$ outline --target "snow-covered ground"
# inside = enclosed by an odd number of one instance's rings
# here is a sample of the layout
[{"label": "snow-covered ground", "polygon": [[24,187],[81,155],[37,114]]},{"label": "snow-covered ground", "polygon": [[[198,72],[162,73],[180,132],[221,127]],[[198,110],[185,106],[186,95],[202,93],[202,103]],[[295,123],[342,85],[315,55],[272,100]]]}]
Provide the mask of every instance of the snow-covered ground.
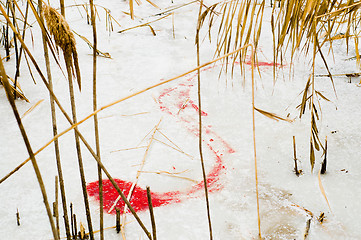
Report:
[{"label": "snow-covered ground", "polygon": [[[291,71],[291,63],[286,61],[279,69],[277,81],[274,85],[272,66],[260,66],[261,77],[256,73],[256,107],[295,120],[291,123],[272,120],[256,112],[256,131],[262,236],[266,239],[303,239],[310,212],[314,215],[310,225],[308,239],[360,239],[359,223],[361,190],[359,186],[361,167],[359,163],[361,135],[358,119],[361,119],[359,79],[354,78],[350,84],[347,77],[335,77],[336,97],[329,78],[316,78],[315,89],[332,101],[320,100],[322,112],[318,124],[321,139],[328,138],[328,163],[327,174],[320,176],[330,205],[330,209],[321,192],[317,175],[322,161],[321,153],[317,153],[315,168],[312,174],[309,159],[310,117],[307,113],[300,119],[297,107],[310,72],[309,59],[301,54],[296,58]],[[147,185],[155,193],[177,192],[180,201],[154,208],[158,239],[209,239],[208,226],[204,193],[196,187],[202,180],[201,165],[199,160],[197,130],[197,101],[196,72],[129,99],[99,113],[99,121],[102,161],[114,178],[134,183],[150,139],[149,132],[160,122],[140,175],[138,186],[144,189]],[[217,62],[201,72],[205,164],[208,175],[214,182],[209,196],[214,239],[257,239],[258,234],[252,134],[251,69],[247,65],[245,77],[240,77],[237,66],[234,78],[225,73],[219,77],[221,66]],[[94,2],[109,9],[121,26],[113,22],[114,32],[107,32],[104,11],[98,6],[100,20],[97,24],[99,50],[110,54],[112,58],[98,57],[98,107],[104,105],[192,69],[196,67],[196,52],[194,40],[199,5],[194,3],[174,11],[174,15],[151,24],[157,35],[153,35],[148,27],[138,28],[121,33],[117,31],[159,18],[155,14],[188,1],[162,1],[156,2],[162,10],[153,7],[145,1],[135,8],[136,19],[132,21],[123,11],[128,11],[128,2],[109,0]],[[0,239],[51,239],[52,235],[40,190],[30,162],[0,185]],[[52,132],[49,97],[45,87],[35,72],[37,82],[34,86],[24,61],[21,72],[20,84],[30,102],[16,101],[20,114],[24,113],[34,104],[43,99],[42,103],[22,119],[34,152],[52,138]],[[0,91],[0,177],[4,176],[27,158],[27,152],[4,91]],[[78,222],[86,223],[73,133],[69,132],[60,138],[61,158],[68,204],[73,203]],[[82,77],[82,91],[75,90],[79,121],[92,113],[92,51],[81,38],[76,37]],[[42,174],[50,202],[54,201],[54,179],[57,174],[53,145],[50,146],[36,156]],[[345,61],[352,53],[347,56],[344,42],[334,43],[334,57],[328,56],[332,74],[358,72],[355,61]],[[86,22],[84,8],[72,6],[65,10],[70,26],[74,31],[92,41],[92,29]],[[273,58],[269,19],[271,8],[266,6],[262,39],[259,48],[259,62],[270,63]],[[66,110],[70,114],[68,82],[52,61],[55,93]],[[35,23],[32,32],[35,42],[27,32],[27,43],[38,62],[45,74],[41,37]],[[82,148],[87,184],[97,181],[97,164],[83,145]],[[147,239],[131,214],[127,214],[126,239]],[[214,43],[209,43],[204,31],[201,49],[202,64],[213,59]],[[78,128],[93,147],[94,145],[93,122],[91,118]],[[95,197],[89,197],[94,230],[98,230],[99,206]],[[296,137],[297,155],[303,174],[297,177],[294,172],[292,136]],[[115,226],[115,215],[104,213],[104,227]],[[59,132],[70,125],[57,110]],[[114,229],[105,230],[105,239],[121,239]],[[15,57],[5,64],[8,75],[13,76]],[[140,217],[150,229],[148,210],[139,212]],[[327,74],[321,60],[316,68],[316,74]],[[67,6],[84,3],[78,0],[65,2]],[[323,212],[326,217],[322,224],[316,218]],[[61,238],[65,236],[63,222],[60,217]],[[20,227],[16,223],[17,208],[20,214]]]}]

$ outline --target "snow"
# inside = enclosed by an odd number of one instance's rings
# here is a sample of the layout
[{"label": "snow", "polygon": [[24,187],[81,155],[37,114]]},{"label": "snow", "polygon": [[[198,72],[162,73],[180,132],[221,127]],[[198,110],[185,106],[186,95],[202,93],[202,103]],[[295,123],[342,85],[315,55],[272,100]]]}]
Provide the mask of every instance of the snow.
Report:
[{"label": "snow", "polygon": [[[318,124],[322,138],[328,137],[328,174],[320,176],[333,212],[328,207],[319,187],[318,177],[322,156],[317,152],[315,168],[312,173],[309,161],[310,116],[306,113],[300,120],[297,108],[310,71],[308,56],[300,54],[294,63],[291,75],[289,62],[279,69],[277,83],[273,83],[272,67],[261,66],[261,78],[256,74],[256,107],[283,116],[289,113],[293,123],[272,120],[256,112],[256,131],[262,236],[266,239],[303,239],[308,217],[306,209],[313,213],[308,239],[359,239],[358,219],[361,214],[359,180],[361,176],[359,163],[361,135],[358,121],[361,117],[359,104],[360,94],[357,78],[350,83],[346,77],[334,78],[337,97],[328,78],[316,78],[316,89],[332,101],[321,100],[322,116]],[[131,98],[99,113],[99,120],[102,160],[113,177],[134,182],[146,148],[118,151],[124,149],[147,145],[150,136],[141,141],[161,119],[159,129],[181,149],[192,157],[174,150],[157,141],[152,144],[143,169],[137,186],[145,188],[148,184],[153,192],[189,191],[195,183],[191,181],[148,172],[185,172],[179,175],[200,182],[202,178],[198,149],[198,140],[194,132],[197,126],[197,111],[189,105],[174,115],[178,98],[170,92],[163,100],[165,105],[171,109],[172,115],[160,109],[159,96],[167,89],[183,87],[179,84],[196,83],[194,73]],[[98,9],[101,18],[97,25],[99,50],[110,53],[112,59],[98,57],[98,107],[104,105],[192,69],[196,66],[196,52],[194,42],[198,4],[191,4],[175,11],[173,33],[171,16],[152,24],[158,36],[153,36],[148,27],[138,28],[121,33],[117,31],[156,19],[159,10],[146,3],[135,7],[135,15],[140,17],[133,21],[121,11],[128,11],[128,2],[110,0],[95,2],[110,9],[113,17],[120,23],[121,28],[113,22],[114,32],[106,31],[104,11]],[[214,239],[256,239],[258,235],[252,133],[251,82],[250,67],[246,66],[245,83],[237,71],[233,78],[224,72],[219,79],[220,64],[202,72],[202,109],[207,113],[202,124],[213,131],[204,135],[205,143],[210,143],[209,137],[219,136],[212,146],[223,155],[222,159],[225,169],[219,176],[222,189],[209,193]],[[0,239],[52,239],[52,234],[35,174],[30,162],[0,185]],[[205,201],[202,190],[195,194],[184,197],[181,202],[155,208],[158,239],[209,239],[208,226]],[[19,81],[30,103],[18,100],[17,105],[20,115],[43,98],[42,103],[24,118],[23,122],[34,151],[41,147],[53,137],[48,92],[33,68],[37,84],[33,84],[24,61]],[[26,149],[4,92],[0,90],[0,147],[0,177],[4,176],[28,157]],[[60,138],[61,157],[68,205],[73,203],[78,222],[86,223],[73,133],[69,132]],[[82,91],[75,90],[79,121],[92,113],[92,50],[80,38],[76,37],[82,75]],[[42,174],[50,203],[54,200],[54,179],[57,174],[53,146],[51,145],[36,156]],[[357,72],[355,61],[346,61],[346,50],[342,42],[334,47],[334,57],[327,56],[332,73]],[[92,42],[91,26],[87,25],[83,8],[67,7],[66,16],[72,29]],[[70,110],[67,81],[52,60],[55,93],[68,114]],[[264,38],[260,45],[260,61],[269,62],[272,58],[271,32],[267,25],[271,10],[268,6],[265,17]],[[97,164],[82,144],[82,150],[87,183],[97,181]],[[147,239],[132,216],[127,214],[126,239]],[[42,47],[38,28],[34,26],[32,30],[35,41],[31,50],[44,72]],[[88,120],[78,128],[93,147],[94,145],[93,120]],[[212,60],[215,45],[204,39],[201,48],[202,63]],[[297,155],[303,174],[298,177],[293,173],[293,155],[292,136],[296,137]],[[95,198],[90,198],[93,227],[98,230],[99,206]],[[213,152],[204,144],[206,171],[209,172],[216,163]],[[62,131],[70,125],[57,110],[58,130]],[[104,213],[104,227],[115,226],[115,215]],[[188,1],[163,1],[158,3],[162,10]],[[120,239],[121,235],[112,229],[105,231],[105,239]],[[9,76],[14,74],[14,58],[4,64]],[[189,91],[189,99],[197,104],[197,90],[195,84]],[[149,212],[138,213],[150,230]],[[328,74],[319,58],[316,73]],[[322,225],[316,218],[325,212],[326,218]],[[20,226],[15,225],[17,208],[20,214]],[[61,238],[65,236],[63,222],[60,217]],[[157,139],[172,144],[158,132]],[[234,153],[227,153],[225,142],[233,149]],[[74,5],[74,1],[66,1],[66,5]],[[28,33],[27,44],[32,43]],[[59,58],[65,72],[63,60]]]}]

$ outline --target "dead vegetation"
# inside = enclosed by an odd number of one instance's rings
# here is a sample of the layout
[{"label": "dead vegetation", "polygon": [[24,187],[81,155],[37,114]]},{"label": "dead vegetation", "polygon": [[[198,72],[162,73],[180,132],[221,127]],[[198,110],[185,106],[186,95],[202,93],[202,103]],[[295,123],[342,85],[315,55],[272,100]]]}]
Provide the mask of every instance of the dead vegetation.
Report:
[{"label": "dead vegetation", "polygon": [[[72,77],[76,77],[79,88],[81,90],[81,75],[75,37],[64,16],[47,4],[39,0],[39,6],[43,6],[43,15],[39,16],[32,1],[28,0],[25,15],[15,1],[10,1],[0,5],[1,13],[5,20],[2,24],[2,43],[6,52],[5,58],[1,60],[1,77],[0,82],[4,87],[23,135],[24,140],[29,152],[29,158],[0,180],[0,184],[29,161],[32,161],[43,195],[53,233],[55,239],[59,239],[59,232],[56,228],[50,212],[40,172],[37,168],[35,156],[66,133],[73,129],[77,140],[76,147],[79,152],[81,140],[97,162],[99,169],[99,183],[102,178],[102,171],[111,180],[119,195],[131,212],[149,239],[156,239],[154,215],[152,218],[152,234],[142,222],[130,204],[130,196],[126,197],[101,162],[100,145],[97,127],[97,114],[110,107],[198,70],[199,140],[199,149],[205,184],[207,181],[204,170],[202,151],[202,132],[200,78],[200,69],[218,61],[223,61],[226,71],[230,63],[233,73],[236,62],[240,63],[242,73],[245,72],[244,64],[247,56],[251,53],[252,73],[257,70],[258,50],[264,24],[264,11],[267,6],[265,1],[237,0],[223,1],[207,7],[200,0],[196,39],[198,52],[197,67],[180,75],[143,89],[98,108],[96,97],[96,56],[111,58],[109,53],[104,53],[98,50],[96,42],[96,6],[90,1],[91,13],[89,14],[87,4],[83,6],[88,19],[90,15],[93,31],[93,43],[83,36],[76,34],[86,42],[93,51],[94,108],[92,113],[77,122],[75,104],[72,99],[72,119],[68,116],[53,92],[50,78],[51,68],[47,69],[48,78],[45,77],[24,41],[25,33],[29,25],[27,21],[28,9],[31,8],[44,37],[44,53],[48,47],[57,61],[49,35],[64,54],[67,67],[69,84],[72,84]],[[350,77],[359,76],[359,73],[332,73],[326,60],[324,53],[333,51],[333,41],[345,40],[347,51],[352,48],[356,53],[355,58],[357,66],[361,66],[359,47],[360,3],[352,1],[290,0],[281,0],[272,6],[272,12],[270,21],[273,37],[274,82],[276,80],[277,70],[276,63],[282,64],[286,54],[290,52],[291,60],[301,52],[312,57],[312,70],[308,78],[304,80],[305,85],[299,107],[299,119],[309,110],[310,121],[309,160],[312,172],[316,162],[316,151],[324,151],[324,159],[322,167],[319,173],[319,187],[329,207],[329,203],[321,181],[321,174],[326,173],[327,153],[327,141],[323,144],[318,125],[321,113],[321,104],[318,98],[329,102],[329,97],[322,94],[315,86],[315,77],[322,76],[329,77],[336,97],[337,93],[334,84],[334,77],[341,74]],[[19,98],[29,102],[16,79],[19,73],[22,52],[23,52],[31,75],[31,68],[28,62],[32,62],[48,90],[53,103],[57,105],[70,124],[69,128],[59,133],[54,131],[54,137],[37,151],[33,152],[28,141],[15,105],[11,98]],[[253,113],[254,151],[259,233],[262,239],[258,198],[258,184],[254,113],[257,112],[272,119],[293,122],[289,118],[255,107],[254,92],[252,105]],[[200,64],[199,53],[201,49],[199,31],[207,27],[209,39],[217,42],[214,52],[215,59],[204,64]],[[96,148],[96,152],[92,149],[77,128],[81,124],[94,117]],[[155,37],[155,31],[151,24],[171,16],[177,9],[197,1],[192,2],[160,13],[161,17],[117,32],[124,33],[130,30],[147,26]],[[13,47],[16,54],[16,71],[15,80],[6,74],[2,61],[14,56],[9,52]],[[328,75],[316,75],[315,70],[316,59],[317,55],[321,58]],[[105,7],[107,14],[106,27],[113,30],[112,20],[121,26]],[[210,239],[212,239],[212,230],[210,218],[207,185],[204,185],[208,212]],[[296,147],[294,137],[294,171],[298,177],[302,172],[297,165]],[[59,175],[64,212],[67,207],[64,190],[61,185],[62,179],[60,170]],[[129,15],[135,19],[133,0],[129,0]],[[92,223],[88,218],[89,237],[93,239]],[[304,238],[307,238],[311,217],[307,223]],[[85,183],[83,178],[84,202],[87,206]],[[85,227],[81,224],[81,238],[85,237]],[[20,35],[19,21],[23,23],[23,34]],[[38,101],[27,111],[31,111],[42,102]],[[273,231],[290,231],[294,234],[294,229],[279,229]],[[154,8],[159,8],[154,2],[147,0]],[[75,98],[69,85],[70,99]],[[125,217],[120,228],[124,233]],[[67,238],[70,239],[70,230],[67,228]],[[70,224],[65,216],[65,226]],[[153,172],[157,174],[169,174],[165,172]],[[152,210],[151,198],[148,204]],[[42,18],[46,20],[46,30]],[[140,0],[134,1],[140,6]],[[158,130],[156,125],[153,135]],[[100,232],[104,229],[101,223]],[[20,15],[16,17],[16,9]],[[151,141],[146,148],[150,147]]]}]

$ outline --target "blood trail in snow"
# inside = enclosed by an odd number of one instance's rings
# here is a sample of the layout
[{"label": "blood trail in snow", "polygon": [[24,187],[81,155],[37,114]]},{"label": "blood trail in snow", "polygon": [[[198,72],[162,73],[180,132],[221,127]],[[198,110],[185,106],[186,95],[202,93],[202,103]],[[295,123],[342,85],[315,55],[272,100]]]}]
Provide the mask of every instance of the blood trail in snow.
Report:
[{"label": "blood trail in snow", "polygon": [[[198,137],[198,107],[191,98],[190,94],[196,83],[196,78],[197,74],[193,74],[177,85],[177,86],[164,89],[157,99],[162,111],[171,115],[178,119],[193,136]],[[215,159],[215,163],[211,170],[207,175],[207,185],[209,192],[215,192],[221,190],[223,186],[219,180],[221,175],[225,170],[223,159],[224,154],[229,154],[235,152],[228,143],[213,131],[211,125],[203,126],[203,141]],[[191,197],[204,188],[204,181],[199,182],[186,191],[174,191],[162,193],[151,192],[153,207],[157,207],[180,202],[184,199]],[[147,193],[145,189],[135,185],[135,187],[130,202],[136,212],[148,209]],[[103,180],[104,209],[107,213],[111,209],[119,195],[115,188],[109,180]],[[99,186],[98,181],[87,184],[87,190],[90,196],[95,197],[99,202]],[[117,184],[122,191],[127,196],[133,183],[119,179],[114,179]],[[117,208],[124,209],[124,202],[120,199],[116,205]],[[273,66],[273,63],[259,62],[257,66]],[[216,66],[205,67],[202,71],[207,71],[212,69]],[[209,115],[202,110],[201,114],[204,118]],[[251,61],[246,61],[247,66],[251,64]],[[115,214],[115,208],[111,213]]]}]

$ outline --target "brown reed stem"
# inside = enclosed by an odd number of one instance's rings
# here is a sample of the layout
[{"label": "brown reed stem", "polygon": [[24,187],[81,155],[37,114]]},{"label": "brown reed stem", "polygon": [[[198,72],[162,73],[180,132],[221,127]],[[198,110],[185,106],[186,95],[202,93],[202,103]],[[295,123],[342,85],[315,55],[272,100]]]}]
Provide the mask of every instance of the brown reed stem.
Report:
[{"label": "brown reed stem", "polygon": [[74,204],[70,203],[70,213],[71,223],[71,227],[72,239],[76,238],[74,237],[76,233],[75,231],[74,233],[74,226],[73,211],[73,205]]},{"label": "brown reed stem", "polygon": [[258,179],[257,159],[256,148],[256,141],[255,122],[255,96],[254,69],[255,60],[254,55],[254,50],[252,45],[252,57],[251,61],[252,67],[252,115],[253,135],[254,155],[255,175],[256,189],[257,209],[258,230],[259,232],[259,239],[262,239],[261,232],[260,210],[259,203],[259,198]]},{"label": "brown reed stem", "polygon": [[[6,25],[5,36],[5,43],[6,57],[6,61],[9,61],[10,59],[10,50],[9,33],[9,23],[8,21]],[[7,16],[9,16],[9,10],[10,0],[7,0],[6,4],[7,12]]]},{"label": "brown reed stem", "polygon": [[[199,151],[201,163],[202,171],[204,186],[206,203],[208,222],[209,232],[209,236],[210,240],[212,240],[213,239],[212,228],[209,199],[208,194],[208,190],[207,181],[204,163],[202,144],[203,140],[202,139],[202,116],[201,95],[201,73],[199,68],[197,71],[198,82],[197,80],[198,86],[198,110],[199,130],[199,134],[198,138],[199,142],[198,141],[199,147]],[[201,0],[200,3],[199,11],[198,16],[198,20],[196,32],[196,40],[197,62],[197,66],[200,66],[200,51],[199,34],[201,26],[201,21],[202,21],[201,17],[202,13],[203,0]]]},{"label": "brown reed stem", "polygon": [[[92,224],[89,203],[88,196],[86,187],[86,183],[83,163],[80,144],[78,132],[74,131],[76,147],[77,155],[78,159],[79,171],[81,179],[81,183],[84,202],[89,232],[90,240],[94,240],[94,237]],[[66,65],[66,69],[68,74],[68,78],[70,98],[71,107],[73,119],[73,123],[77,122],[75,98],[74,95],[74,91],[72,75],[72,65],[71,67],[72,58],[71,53],[63,49],[64,57]],[[63,0],[60,0],[61,6],[61,12],[64,17],[65,17],[65,11],[64,4]]]},{"label": "brown reed stem", "polygon": [[[23,30],[22,39],[25,39],[26,27],[27,23],[28,11],[29,7],[29,3],[27,1],[25,13],[24,20]],[[16,81],[18,76],[20,76],[20,66],[21,60],[23,49],[22,45],[21,47],[20,45],[20,49],[19,58],[17,63],[17,67],[15,77],[15,83]],[[16,1],[14,1],[14,5],[15,4],[17,5]],[[18,8],[20,7],[18,6],[17,6]]]},{"label": "brown reed stem", "polygon": [[[16,91],[17,85],[17,81],[19,70],[19,56],[17,44],[17,38],[15,33],[13,33],[14,44],[15,52],[16,68],[15,75],[14,80],[15,78],[14,85],[14,91],[13,96],[14,94],[14,99],[18,98],[17,97]],[[14,6],[14,0],[11,4],[9,1],[9,7],[11,11],[13,19],[13,25],[18,27],[17,28],[19,29],[16,21],[16,16]]]},{"label": "brown reed stem", "polygon": [[[94,4],[93,0],[89,0],[90,7],[91,13],[91,21],[93,32],[93,110],[94,112],[97,108],[97,41],[96,22],[95,17]],[[103,216],[104,212],[103,207],[103,188],[102,175],[102,171],[99,165],[98,166],[98,173],[99,195],[99,200],[100,228],[100,240],[104,240],[104,229]],[[95,114],[94,117],[94,131],[95,135],[96,151],[97,155],[101,160],[99,134],[98,119],[97,114]]]},{"label": "brown reed stem", "polygon": [[120,215],[120,209],[118,208],[116,208],[116,230],[118,234],[121,230]]},{"label": "brown reed stem", "polygon": [[152,202],[150,188],[149,186],[146,187],[147,191],[147,196],[149,209],[151,221],[152,229],[152,235],[153,239],[151,240],[155,240],[157,239],[156,234],[156,228],[155,219],[154,215]]},{"label": "brown reed stem", "polygon": [[56,220],[56,225],[57,233],[60,240],[60,236],[59,219],[58,202],[58,194],[59,196],[58,191],[59,187],[58,186],[58,176],[55,176],[55,200],[53,208],[53,214]]},{"label": "brown reed stem", "polygon": [[296,147],[295,136],[293,136],[293,142],[294,158],[294,166],[295,164],[294,169],[296,175],[299,176],[300,172],[298,169],[297,158],[296,151]]},{"label": "brown reed stem", "polygon": [[8,100],[12,108],[21,133],[29,155],[32,162],[35,173],[42,193],[43,199],[44,204],[47,212],[53,235],[54,239],[59,240],[56,230],[56,228],[53,220],[51,211],[46,191],[40,171],[28,138],[19,114],[14,100],[14,96],[12,94],[10,84],[8,80],[2,60],[0,54],[0,71],[2,82],[6,92]]},{"label": "brown reed stem", "polygon": [[[62,202],[63,216],[67,240],[70,240],[71,238],[67,205],[64,181],[62,170],[61,160],[59,147],[59,143],[58,139],[54,142],[54,146],[58,175],[59,179],[60,191]],[[43,45],[45,64],[46,62],[46,68],[48,80],[48,85],[50,90],[52,91],[53,87],[50,63],[48,49],[46,41],[46,33],[42,32]],[[52,94],[50,94],[50,100],[51,112],[52,122],[53,136],[56,136],[58,134],[55,105],[54,102],[54,98]],[[39,0],[38,2],[40,21],[44,22],[42,14],[42,0]]]},{"label": "brown reed stem", "polygon": [[324,159],[322,163],[320,172],[321,174],[325,174],[326,173],[327,165],[327,135],[325,141],[324,155]]},{"label": "brown reed stem", "polygon": [[[74,131],[75,141],[78,160],[79,170],[81,181],[83,196],[86,214],[90,238],[90,240],[94,240],[90,210],[88,196],[86,188],[86,183],[83,162],[78,132]],[[69,89],[71,106],[73,118],[73,123],[77,123],[76,110],[75,99],[74,94],[74,90],[72,78],[71,68],[69,60],[71,56],[70,56],[65,52],[64,51],[64,56],[66,64],[66,68],[68,72],[68,77]]]},{"label": "brown reed stem", "polygon": [[20,216],[18,208],[17,210],[16,217],[17,221],[17,225],[20,226]]}]

